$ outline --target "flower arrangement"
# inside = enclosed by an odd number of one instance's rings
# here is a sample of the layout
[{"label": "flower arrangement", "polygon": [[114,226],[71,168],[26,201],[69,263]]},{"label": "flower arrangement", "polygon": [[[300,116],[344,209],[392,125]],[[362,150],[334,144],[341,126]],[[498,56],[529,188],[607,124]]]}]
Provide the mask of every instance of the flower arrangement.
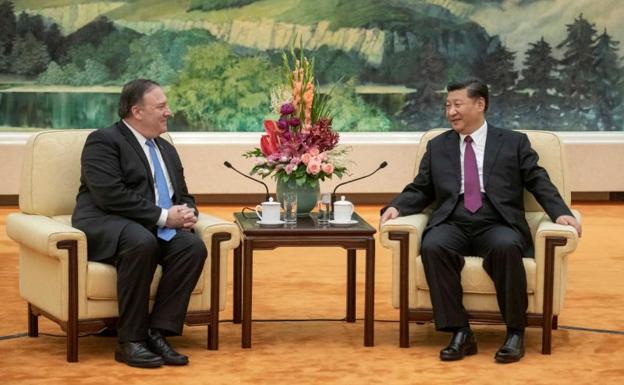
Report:
[{"label": "flower arrangement", "polygon": [[278,182],[287,183],[295,182],[299,187],[307,184],[311,186],[335,175],[340,178],[346,171],[346,157],[347,148],[338,148],[339,134],[332,130],[332,119],[328,104],[329,94],[321,95],[314,78],[314,61],[310,62],[304,55],[301,47],[298,57],[292,47],[289,55],[283,53],[283,65],[285,84],[278,86],[271,91],[271,102],[274,112],[279,115],[278,120],[264,120],[265,133],[260,140],[260,147],[244,153],[243,156],[256,159],[256,163],[249,174],[264,177],[272,175]]}]

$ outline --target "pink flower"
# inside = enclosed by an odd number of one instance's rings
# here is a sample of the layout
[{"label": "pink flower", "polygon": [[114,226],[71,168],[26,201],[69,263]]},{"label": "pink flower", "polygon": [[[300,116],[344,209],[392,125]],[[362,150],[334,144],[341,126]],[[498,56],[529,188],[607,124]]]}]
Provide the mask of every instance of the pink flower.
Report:
[{"label": "pink flower", "polygon": [[306,170],[308,174],[317,175],[321,170],[321,163],[317,160],[310,160],[310,161],[307,166],[307,168]]},{"label": "pink flower", "polygon": [[308,150],[308,152],[309,154],[314,157],[318,156],[319,154],[320,153],[318,148],[317,147],[313,147]]},{"label": "pink flower", "polygon": [[326,161],[328,158],[328,156],[326,152],[323,152],[319,154],[318,158],[322,161]]},{"label": "pink flower", "polygon": [[310,154],[308,153],[306,153],[301,156],[301,160],[304,165],[308,165],[308,164],[312,158]]},{"label": "pink flower", "polygon": [[301,158],[297,156],[296,156],[292,158],[290,162],[292,163],[290,164],[299,165],[297,164],[301,163]]},{"label": "pink flower", "polygon": [[297,166],[291,163],[291,164],[286,165],[284,169],[287,174],[289,175],[295,170]]},{"label": "pink flower", "polygon": [[329,163],[323,163],[321,167],[323,172],[328,175],[333,173],[334,169],[334,168],[333,164]]}]

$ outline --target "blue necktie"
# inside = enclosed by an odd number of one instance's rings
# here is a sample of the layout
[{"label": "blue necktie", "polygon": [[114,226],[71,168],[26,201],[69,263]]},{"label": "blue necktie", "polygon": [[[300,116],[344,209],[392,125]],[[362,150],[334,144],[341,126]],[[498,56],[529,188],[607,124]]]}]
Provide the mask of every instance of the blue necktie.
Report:
[{"label": "blue necktie", "polygon": [[[169,209],[172,205],[172,201],[170,197],[164,172],[156,152],[154,140],[151,139],[146,141],[148,147],[154,170],[154,178],[156,187],[158,194],[158,200],[157,205],[163,209]],[[157,236],[165,241],[169,241],[176,235],[176,229],[165,227],[159,227],[157,231]]]}]

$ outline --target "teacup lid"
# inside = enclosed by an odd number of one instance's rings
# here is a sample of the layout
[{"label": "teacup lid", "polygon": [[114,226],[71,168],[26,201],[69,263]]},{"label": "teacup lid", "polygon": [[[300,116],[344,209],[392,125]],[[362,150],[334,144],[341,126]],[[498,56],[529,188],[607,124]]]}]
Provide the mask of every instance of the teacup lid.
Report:
[{"label": "teacup lid", "polygon": [[280,205],[280,203],[278,202],[274,202],[273,197],[269,197],[269,200],[261,203],[263,204],[261,205],[270,205],[268,206],[276,205]]},{"label": "teacup lid", "polygon": [[334,205],[342,206],[343,205],[347,206],[352,204],[351,202],[346,200],[344,194],[342,197],[341,195],[341,200],[334,202]]}]

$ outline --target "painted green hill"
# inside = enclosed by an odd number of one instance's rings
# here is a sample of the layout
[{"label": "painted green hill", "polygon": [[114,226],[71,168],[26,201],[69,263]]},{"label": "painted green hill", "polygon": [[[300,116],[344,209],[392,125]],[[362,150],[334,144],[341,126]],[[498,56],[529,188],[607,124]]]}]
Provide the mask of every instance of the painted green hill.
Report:
[{"label": "painted green hill", "polygon": [[[453,13],[447,9],[468,4],[472,6],[478,3],[491,3],[491,1],[483,0],[466,2],[455,0],[401,0],[391,1],[359,0],[355,2],[346,0],[256,0],[247,5],[230,7],[206,12],[201,10],[189,11],[193,9],[201,9],[196,1],[144,0],[123,1],[115,1],[115,3],[127,3],[105,15],[112,20],[121,19],[137,21],[149,21],[167,19],[204,20],[217,23],[230,22],[234,20],[257,20],[268,19],[295,24],[312,24],[322,21],[329,21],[332,28],[350,27],[355,28],[374,26],[386,26],[390,27],[416,21],[425,17],[432,17],[453,20]],[[68,7],[109,2],[93,0],[14,0],[16,10],[58,7]],[[232,0],[220,1],[224,4],[243,4],[249,1]],[[216,0],[207,0],[206,4],[214,3]]]}]

